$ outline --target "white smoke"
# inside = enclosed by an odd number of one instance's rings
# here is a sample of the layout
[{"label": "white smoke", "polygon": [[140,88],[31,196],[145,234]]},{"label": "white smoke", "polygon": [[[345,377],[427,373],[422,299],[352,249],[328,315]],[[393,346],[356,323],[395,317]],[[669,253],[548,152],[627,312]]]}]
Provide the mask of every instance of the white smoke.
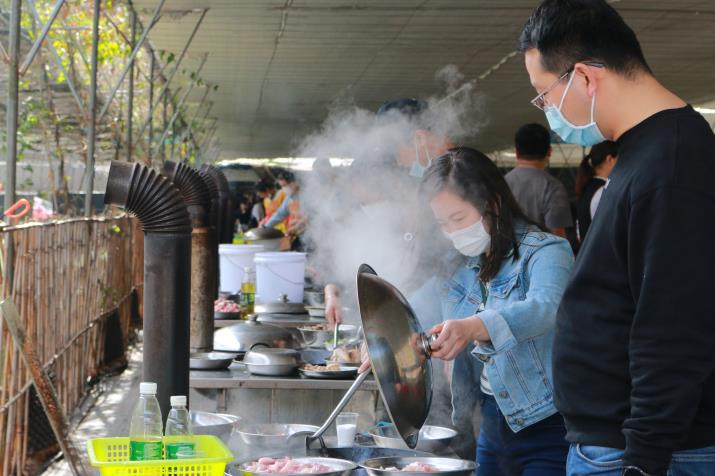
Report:
[{"label": "white smoke", "polygon": [[410,118],[394,110],[378,117],[375,112],[358,107],[343,99],[331,108],[329,115],[320,128],[305,138],[297,147],[295,155],[305,157],[336,157],[353,158],[356,162],[348,169],[333,170],[327,175],[313,172],[303,179],[301,203],[308,216],[308,227],[304,236],[314,252],[310,261],[325,283],[334,283],[348,291],[354,287],[357,268],[362,263],[370,264],[382,276],[407,294],[433,275],[448,251],[447,244],[433,220],[431,212],[418,198],[419,179],[409,176],[409,163],[399,164],[396,155],[425,154],[414,141],[416,128],[426,129],[436,136],[445,137],[455,146],[473,140],[484,123],[480,116],[481,100],[475,89],[475,81],[466,81],[455,66],[448,66],[436,73],[435,95],[425,98],[426,108],[419,116]]}]

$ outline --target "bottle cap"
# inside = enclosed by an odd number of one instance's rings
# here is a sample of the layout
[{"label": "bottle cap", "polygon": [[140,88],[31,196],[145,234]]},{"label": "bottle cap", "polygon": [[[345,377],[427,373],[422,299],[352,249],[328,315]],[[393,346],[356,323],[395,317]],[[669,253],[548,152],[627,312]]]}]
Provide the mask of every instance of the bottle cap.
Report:
[{"label": "bottle cap", "polygon": [[156,395],[157,391],[157,384],[153,382],[141,382],[140,385],[140,394],[147,394]]},{"label": "bottle cap", "polygon": [[177,406],[186,406],[187,402],[187,397],[184,395],[179,395],[175,396],[171,396],[170,399],[170,403],[172,407]]}]

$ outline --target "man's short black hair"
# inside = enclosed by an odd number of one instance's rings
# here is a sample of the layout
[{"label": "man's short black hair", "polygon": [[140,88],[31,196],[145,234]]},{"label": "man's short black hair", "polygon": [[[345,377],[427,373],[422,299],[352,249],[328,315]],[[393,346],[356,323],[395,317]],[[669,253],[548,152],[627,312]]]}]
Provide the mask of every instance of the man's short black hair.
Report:
[{"label": "man's short black hair", "polygon": [[568,71],[575,63],[586,61],[601,63],[607,68],[627,76],[637,71],[651,72],[635,33],[625,22],[618,12],[604,0],[544,0],[528,19],[520,37],[519,50],[523,53],[535,47],[540,53],[542,65],[549,72],[560,75]]},{"label": "man's short black hair", "polygon": [[550,147],[550,136],[549,132],[543,125],[536,123],[531,123],[520,127],[516,132],[514,141],[517,152],[518,158],[528,160],[542,160],[548,155]]},{"label": "man's short black hair", "polygon": [[284,181],[290,184],[290,183],[294,183],[296,181],[296,177],[295,176],[292,172],[288,171],[282,171],[278,176],[279,179]]}]

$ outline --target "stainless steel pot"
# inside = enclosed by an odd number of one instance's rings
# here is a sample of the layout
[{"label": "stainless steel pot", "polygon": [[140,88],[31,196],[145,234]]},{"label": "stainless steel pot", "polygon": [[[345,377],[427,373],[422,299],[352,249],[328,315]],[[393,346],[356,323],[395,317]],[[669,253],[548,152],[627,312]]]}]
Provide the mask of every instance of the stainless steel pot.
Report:
[{"label": "stainless steel pot", "polygon": [[[438,454],[447,450],[450,444],[457,434],[455,430],[449,428],[437,426],[425,425],[420,429],[418,441],[416,449],[420,451],[424,451],[428,453]],[[368,432],[375,442],[376,445],[381,447],[399,449],[408,449],[406,444],[395,427],[394,425],[369,428]]]},{"label": "stainless steel pot", "polygon": [[295,372],[302,363],[301,355],[298,351],[291,349],[257,348],[246,353],[242,363],[248,368],[249,372],[256,375],[273,376],[282,376],[289,375]]},{"label": "stainless steel pot", "polygon": [[279,251],[282,240],[285,235],[279,230],[272,228],[265,228],[262,227],[249,230],[244,234],[244,239],[253,245],[259,245],[264,247],[263,251],[268,252]]},{"label": "stainless steel pot", "polygon": [[231,352],[245,352],[259,347],[276,348],[301,348],[301,343],[290,330],[269,324],[257,322],[257,316],[252,315],[248,321],[240,322],[227,327],[221,328],[214,333],[214,349],[218,351]]},{"label": "stainless steel pot", "polygon": [[[471,476],[473,472],[476,468],[476,464],[472,461],[464,460],[453,458],[427,457],[384,457],[370,459],[362,462],[360,466],[367,471],[368,475],[373,476],[425,476],[426,472],[418,472],[404,471],[402,468],[412,463],[420,463],[436,467],[437,471],[430,472],[429,474],[455,476]],[[385,468],[395,467],[399,470],[389,470]]]}]

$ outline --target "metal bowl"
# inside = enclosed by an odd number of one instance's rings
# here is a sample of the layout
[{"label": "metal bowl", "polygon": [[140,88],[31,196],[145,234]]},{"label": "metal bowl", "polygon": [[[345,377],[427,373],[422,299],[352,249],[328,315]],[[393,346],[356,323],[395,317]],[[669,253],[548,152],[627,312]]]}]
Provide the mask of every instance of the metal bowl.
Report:
[{"label": "metal bowl", "polygon": [[[351,461],[333,458],[317,457],[301,457],[297,458],[292,458],[293,461],[310,464],[321,464],[331,469],[329,471],[317,473],[310,473],[324,476],[347,476],[351,474],[353,470],[357,468],[357,465]],[[251,461],[240,464],[238,468],[241,474],[245,476],[274,476],[274,473],[266,473],[249,471],[245,468],[256,459]],[[285,473],[291,476],[298,476],[299,472],[292,475]]]},{"label": "metal bowl", "polygon": [[[447,449],[450,444],[457,434],[455,430],[445,427],[426,425],[420,429],[418,441],[416,449],[430,453],[439,453]],[[406,444],[395,427],[393,425],[383,426],[370,428],[368,432],[378,446],[386,448],[403,449],[408,449]]]},{"label": "metal bowl", "polygon": [[[332,342],[334,338],[334,330],[319,330],[310,328],[310,326],[298,327],[298,328],[303,338],[303,343],[309,347],[316,348],[325,348],[328,341]],[[358,334],[358,327],[353,325],[340,325],[338,328],[338,341],[352,341]],[[327,326],[327,324],[320,324]]]},{"label": "metal bowl", "polygon": [[289,375],[295,372],[302,362],[301,356],[298,351],[291,349],[259,348],[247,352],[243,360],[243,364],[246,365],[250,373],[258,375],[271,376],[282,376]]},{"label": "metal bowl", "polygon": [[[274,423],[272,424],[243,424],[239,425],[236,432],[240,437],[243,443],[252,448],[256,447],[263,448],[268,452],[272,450],[281,450],[285,451],[290,436],[296,433],[305,431],[314,432],[318,430],[318,426],[298,424],[286,424]],[[295,438],[302,447],[305,443],[305,439]]]},{"label": "metal bowl", "polygon": [[233,353],[215,352],[200,352],[190,354],[190,369],[197,370],[223,370],[229,367],[234,359],[236,358],[237,354]]},{"label": "metal bowl", "polygon": [[323,306],[306,306],[305,308],[308,313],[311,317],[321,318],[325,318],[326,316],[326,308]]},{"label": "metal bowl", "polygon": [[[360,466],[365,469],[370,476],[424,476],[426,472],[416,472],[402,471],[401,469],[410,464],[418,462],[436,467],[438,471],[428,473],[430,474],[456,476],[470,476],[476,468],[476,464],[472,461],[450,458],[428,457],[382,457],[367,460],[360,463]],[[383,468],[398,467],[398,471],[390,471]]]},{"label": "metal bowl", "polygon": [[208,435],[213,435],[219,437],[224,443],[228,443],[237,423],[241,420],[239,417],[232,415],[191,410],[190,413],[191,426],[192,430],[195,434]]}]

